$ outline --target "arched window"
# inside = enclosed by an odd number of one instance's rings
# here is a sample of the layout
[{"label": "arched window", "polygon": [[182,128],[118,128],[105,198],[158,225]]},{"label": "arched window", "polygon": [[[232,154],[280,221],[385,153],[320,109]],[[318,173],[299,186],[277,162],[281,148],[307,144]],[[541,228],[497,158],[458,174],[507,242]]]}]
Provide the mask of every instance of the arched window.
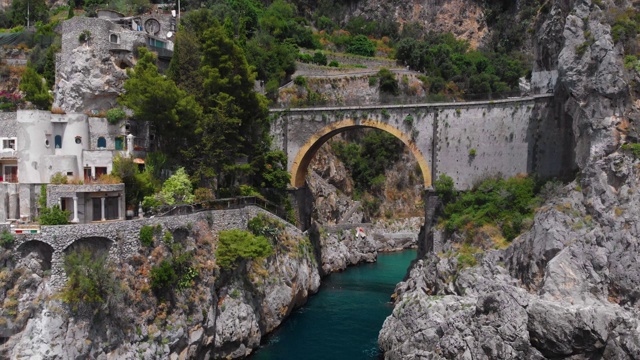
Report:
[{"label": "arched window", "polygon": [[56,149],[60,149],[62,144],[62,137],[60,135],[56,135],[54,139],[54,144]]},{"label": "arched window", "polygon": [[106,139],[103,137],[99,137],[97,143],[97,148],[100,149],[106,148]]},{"label": "arched window", "polygon": [[110,34],[110,42],[113,43],[118,44],[119,42],[119,40],[118,35],[114,34]]},{"label": "arched window", "polygon": [[118,150],[123,150],[124,148],[124,138],[119,136],[115,138],[115,149]]}]

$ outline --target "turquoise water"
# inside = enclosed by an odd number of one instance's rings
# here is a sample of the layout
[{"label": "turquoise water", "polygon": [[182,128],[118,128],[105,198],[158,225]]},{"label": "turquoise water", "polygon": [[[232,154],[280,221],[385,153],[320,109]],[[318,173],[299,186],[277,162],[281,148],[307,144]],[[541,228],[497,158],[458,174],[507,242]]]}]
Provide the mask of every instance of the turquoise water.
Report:
[{"label": "turquoise water", "polygon": [[415,249],[401,252],[386,254],[379,254],[377,263],[365,264],[350,268],[344,272],[332,274],[323,279],[319,293],[311,297],[306,305],[293,313],[278,330],[273,333],[251,359],[272,360],[302,359],[306,360],[323,359],[337,360],[376,359],[380,356],[377,344],[378,333],[385,319],[392,312],[392,305],[388,302],[396,284],[402,280],[410,263],[416,256]]}]

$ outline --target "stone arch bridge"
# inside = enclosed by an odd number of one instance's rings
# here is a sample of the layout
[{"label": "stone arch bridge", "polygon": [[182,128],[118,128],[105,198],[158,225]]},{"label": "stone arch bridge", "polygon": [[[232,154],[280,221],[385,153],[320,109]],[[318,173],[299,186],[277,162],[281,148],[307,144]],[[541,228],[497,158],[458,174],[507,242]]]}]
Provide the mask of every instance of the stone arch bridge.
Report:
[{"label": "stone arch bridge", "polygon": [[307,168],[318,149],[329,139],[339,133],[357,128],[374,128],[389,132],[401,140],[414,155],[422,171],[425,188],[430,189],[433,181],[442,173],[451,176],[459,190],[468,189],[481,180],[491,176],[501,176],[508,177],[523,173],[536,173],[545,177],[560,176],[573,169],[572,143],[573,139],[570,119],[563,119],[561,110],[553,108],[552,93],[504,100],[402,105],[381,105],[296,108],[270,110],[272,116],[271,133],[274,147],[281,149],[287,154],[292,187],[304,187]]}]

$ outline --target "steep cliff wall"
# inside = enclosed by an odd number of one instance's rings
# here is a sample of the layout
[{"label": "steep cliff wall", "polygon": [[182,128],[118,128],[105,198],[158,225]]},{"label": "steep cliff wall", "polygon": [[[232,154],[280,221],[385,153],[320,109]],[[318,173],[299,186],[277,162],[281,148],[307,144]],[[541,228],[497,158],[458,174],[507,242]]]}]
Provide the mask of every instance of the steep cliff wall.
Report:
[{"label": "steep cliff wall", "polygon": [[558,83],[554,105],[556,117],[572,125],[572,138],[561,140],[575,143],[574,158],[580,169],[580,178],[560,189],[537,211],[531,230],[517,238],[507,250],[492,250],[474,255],[479,265],[467,269],[461,258],[429,254],[414,265],[407,280],[396,287],[395,309],[380,331],[379,342],[387,359],[428,358],[553,359],[636,359],[640,357],[640,341],[637,288],[640,271],[636,257],[638,220],[636,214],[639,206],[640,162],[633,154],[620,149],[620,144],[635,130],[628,123],[638,116],[629,89],[629,74],[623,70],[623,44],[613,42],[609,14],[617,8],[631,5],[584,1],[555,1],[540,13],[535,46],[536,55],[535,70],[558,71]]},{"label": "steep cliff wall", "polygon": [[[271,227],[273,254],[265,259],[241,261],[233,271],[220,271],[214,254],[218,245],[218,235],[221,230],[247,227],[247,221],[263,212],[254,208],[225,213],[219,212],[200,213],[183,217],[181,226],[175,227],[155,218],[159,228],[154,225],[154,240],[148,245],[138,244],[137,250],[127,256],[113,258],[107,277],[114,277],[117,286],[97,304],[94,297],[83,298],[77,306],[62,300],[69,298],[51,287],[50,278],[52,253],[42,242],[31,242],[29,247],[20,247],[20,252],[0,248],[0,300],[3,304],[0,314],[0,334],[3,344],[0,348],[0,358],[36,358],[46,355],[48,359],[90,358],[110,357],[147,359],[208,357],[219,358],[246,356],[259,345],[262,336],[276,328],[294,309],[304,303],[310,294],[316,292],[319,286],[318,268],[310,242],[293,226],[282,224]],[[190,276],[182,279],[175,287],[160,291],[153,285],[153,271],[168,261],[173,268],[181,266],[181,260],[190,263]],[[103,251],[98,240],[84,242],[94,253]],[[267,214],[267,218],[279,221]]]}]

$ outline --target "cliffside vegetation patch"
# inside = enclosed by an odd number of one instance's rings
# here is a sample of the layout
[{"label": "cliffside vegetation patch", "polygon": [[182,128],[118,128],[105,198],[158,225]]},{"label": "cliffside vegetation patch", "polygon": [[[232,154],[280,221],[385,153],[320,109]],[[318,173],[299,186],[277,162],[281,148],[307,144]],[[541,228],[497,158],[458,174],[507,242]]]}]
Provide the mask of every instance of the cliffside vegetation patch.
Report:
[{"label": "cliffside vegetation patch", "polygon": [[[483,226],[496,227],[501,230],[498,235],[510,242],[531,224],[534,210],[540,200],[535,196],[540,187],[532,177],[516,177],[505,180],[492,178],[485,180],[472,190],[464,192],[457,192],[453,190],[453,182],[451,178],[442,174],[434,183],[435,190],[445,203],[443,216],[440,224],[448,233],[461,232],[470,241],[480,232],[488,233],[487,228],[483,230]],[[495,244],[500,246],[501,240],[493,234]]]}]

